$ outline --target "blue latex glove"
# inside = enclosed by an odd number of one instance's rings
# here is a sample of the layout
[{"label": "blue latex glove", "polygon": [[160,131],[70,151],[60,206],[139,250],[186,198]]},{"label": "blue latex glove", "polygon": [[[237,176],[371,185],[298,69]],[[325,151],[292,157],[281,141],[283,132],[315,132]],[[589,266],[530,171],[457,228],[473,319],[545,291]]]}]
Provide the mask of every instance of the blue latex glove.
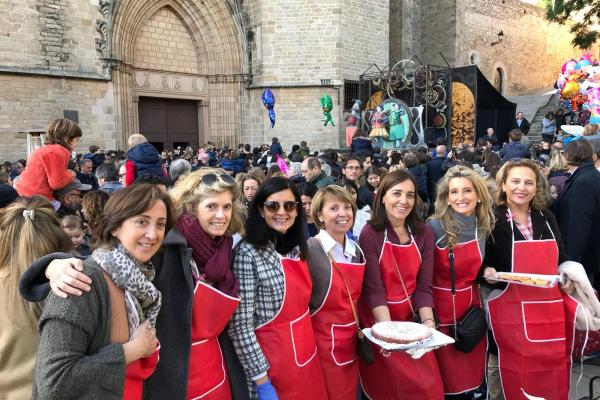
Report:
[{"label": "blue latex glove", "polygon": [[269,380],[259,385],[256,385],[256,389],[258,397],[259,400],[279,400],[275,389]]}]

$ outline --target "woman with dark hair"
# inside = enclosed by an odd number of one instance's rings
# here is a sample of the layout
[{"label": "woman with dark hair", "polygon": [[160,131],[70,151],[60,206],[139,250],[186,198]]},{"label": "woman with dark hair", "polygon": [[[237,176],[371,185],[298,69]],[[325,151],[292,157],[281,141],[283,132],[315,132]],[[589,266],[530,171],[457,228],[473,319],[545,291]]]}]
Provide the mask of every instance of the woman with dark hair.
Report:
[{"label": "woman with dark hair", "polygon": [[380,184],[382,177],[381,169],[375,166],[371,166],[365,171],[366,181],[367,185],[365,186],[372,192],[376,192],[377,188]]},{"label": "woman with dark hair", "polygon": [[[395,170],[387,175],[381,182],[374,201],[373,217],[361,232],[360,245],[367,260],[360,307],[360,319],[367,328],[377,322],[388,321],[413,321],[418,318],[426,327],[434,328],[432,285],[434,248],[434,232],[421,219],[415,178],[407,170]],[[441,376],[435,356],[431,351],[418,359],[413,359],[405,352],[386,353],[374,347],[375,362],[370,365],[360,362],[360,373],[362,388],[369,398],[375,400],[443,399],[444,394]]]},{"label": "woman with dark hair", "polygon": [[169,196],[155,186],[138,184],[122,190],[114,194],[105,207],[105,217],[98,227],[95,236],[96,249],[84,263],[84,272],[92,279],[91,290],[78,297],[60,298],[52,293],[48,296],[39,324],[40,338],[34,380],[33,397],[66,398],[141,399],[145,379],[152,374],[158,361],[158,352],[155,326],[161,306],[161,294],[152,282],[156,271],[149,259],[159,250],[166,231],[175,223]]},{"label": "woman with dark hair", "polygon": [[301,196],[302,207],[303,207],[305,212],[307,225],[305,230],[306,238],[313,237],[318,234],[319,230],[315,224],[311,214],[311,210],[312,200],[314,196],[318,190],[317,186],[310,182],[303,182],[297,186]]},{"label": "woman with dark hair", "polygon": [[83,196],[81,204],[81,211],[88,228],[88,234],[91,236],[100,223],[103,217],[103,210],[105,205],[109,199],[109,194],[103,191],[90,191]]},{"label": "woman with dark hair", "polygon": [[241,301],[230,322],[229,333],[247,378],[252,399],[319,400],[327,398],[324,380],[317,352],[315,339],[309,313],[309,305],[311,294],[311,280],[306,262],[307,246],[304,234],[304,210],[301,206],[301,195],[290,180],[279,177],[274,177],[266,180],[258,190],[250,207],[245,229],[247,235],[234,251],[233,270],[240,282],[240,295]]},{"label": "woman with dark hair", "polygon": [[559,264],[568,260],[555,217],[546,207],[548,201],[547,182],[536,163],[530,160],[507,161],[497,174],[498,190],[495,213],[496,223],[487,241],[484,260],[481,271],[491,290],[487,303],[488,319],[494,335],[489,335],[488,391],[492,399],[518,399],[527,398],[568,399],[571,356],[571,342],[574,331],[574,300],[568,296],[563,296],[561,290],[566,293],[573,291],[573,285],[570,281],[553,287],[534,287],[495,281],[498,272],[557,275]]}]

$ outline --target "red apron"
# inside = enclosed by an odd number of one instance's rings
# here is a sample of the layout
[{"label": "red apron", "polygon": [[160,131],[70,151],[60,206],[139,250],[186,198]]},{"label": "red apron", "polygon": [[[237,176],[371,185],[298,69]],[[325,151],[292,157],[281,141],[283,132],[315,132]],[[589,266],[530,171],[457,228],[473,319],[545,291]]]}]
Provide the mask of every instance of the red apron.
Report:
[{"label": "red apron", "polygon": [[349,288],[355,307],[361,292],[365,263],[348,263],[336,262],[339,272],[331,265],[330,287],[322,306],[311,316],[320,361],[323,371],[329,400],[346,400],[355,398],[358,381],[358,364],[356,348],[357,327],[346,287],[340,273],[342,274]]},{"label": "red apron", "polygon": [[126,374],[123,399],[126,400],[141,400],[143,393],[143,386],[144,382],[155,370],[159,360],[160,344],[154,353],[147,357],[139,359],[129,364],[126,368]]},{"label": "red apron", "polygon": [[217,337],[222,333],[241,299],[227,295],[207,284],[200,281],[195,286],[192,310],[191,336],[192,341],[188,379],[187,399],[231,400],[231,392],[224,358]]},{"label": "red apron", "polygon": [[299,259],[281,258],[285,286],[283,302],[280,309],[273,319],[255,329],[257,340],[270,366],[268,374],[279,398],[283,400],[326,400],[327,396],[323,374],[317,353],[317,349],[309,312],[309,306],[312,284],[306,263]]},{"label": "red apron", "polygon": [[[443,386],[437,362],[433,352],[429,352],[418,359],[414,359],[404,352],[393,352],[388,358],[381,355],[379,346],[373,345],[375,360],[373,364],[368,365],[360,360],[359,364],[361,385],[368,398],[374,400],[422,400],[427,399],[438,400],[443,399]],[[412,302],[411,298],[416,288],[416,282],[421,263],[421,256],[417,246],[412,236],[410,245],[396,245],[387,241],[387,230],[379,262],[382,279],[386,290],[386,297],[392,321],[413,321]],[[375,322],[370,308],[365,304],[361,302],[361,321],[367,326],[372,326]],[[395,266],[394,257],[396,260],[409,297],[407,298]]]},{"label": "red apron", "polygon": [[[458,394],[478,388],[484,380],[486,367],[487,337],[486,337],[469,353],[461,352],[451,345],[441,347],[435,351],[443,382],[446,395]],[[480,302],[477,284],[475,282],[482,264],[482,260],[477,237],[471,241],[455,245],[454,249],[455,265],[455,283],[456,293],[454,300],[458,322],[472,305],[479,306]],[[439,329],[442,333],[450,335],[450,328],[454,322],[453,297],[451,293],[451,284],[448,253],[448,248],[440,248],[436,246],[434,256],[433,291],[435,309],[440,319]]]},{"label": "red apron", "polygon": [[[573,326],[577,304],[570,296],[563,296],[558,286],[551,288],[541,288],[512,284],[508,284],[506,288],[498,297],[489,300],[489,318],[498,350],[498,360],[503,392],[506,400],[526,399],[526,395],[538,397],[548,400],[567,400],[569,390],[571,355],[574,332]],[[558,250],[555,239],[514,241],[514,225],[513,228],[512,272],[523,273],[556,274],[558,265]]]}]

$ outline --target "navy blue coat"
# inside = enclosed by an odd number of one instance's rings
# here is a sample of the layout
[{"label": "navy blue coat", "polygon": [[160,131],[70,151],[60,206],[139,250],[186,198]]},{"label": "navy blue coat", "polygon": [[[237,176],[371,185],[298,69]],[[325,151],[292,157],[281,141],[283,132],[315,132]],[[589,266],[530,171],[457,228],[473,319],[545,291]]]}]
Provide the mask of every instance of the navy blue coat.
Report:
[{"label": "navy blue coat", "polygon": [[134,164],[136,168],[136,178],[145,175],[149,175],[163,177],[164,175],[161,161],[159,153],[153,145],[147,142],[133,147],[128,151],[127,156]]}]

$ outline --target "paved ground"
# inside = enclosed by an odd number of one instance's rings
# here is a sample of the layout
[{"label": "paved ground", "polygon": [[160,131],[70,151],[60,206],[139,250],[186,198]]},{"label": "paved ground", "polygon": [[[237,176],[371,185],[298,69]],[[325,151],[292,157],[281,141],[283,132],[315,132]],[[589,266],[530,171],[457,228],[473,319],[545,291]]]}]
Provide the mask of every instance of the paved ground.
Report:
[{"label": "paved ground", "polygon": [[[589,382],[592,377],[600,375],[600,357],[596,357],[595,359],[591,359],[589,363],[583,363],[583,376],[580,383],[577,386],[577,392],[575,396],[571,395],[568,400],[579,400],[584,399],[589,400]],[[574,387],[581,373],[581,363],[573,366],[572,375],[572,385]],[[593,392],[594,399],[600,398],[600,378],[594,382],[594,394]]]}]

